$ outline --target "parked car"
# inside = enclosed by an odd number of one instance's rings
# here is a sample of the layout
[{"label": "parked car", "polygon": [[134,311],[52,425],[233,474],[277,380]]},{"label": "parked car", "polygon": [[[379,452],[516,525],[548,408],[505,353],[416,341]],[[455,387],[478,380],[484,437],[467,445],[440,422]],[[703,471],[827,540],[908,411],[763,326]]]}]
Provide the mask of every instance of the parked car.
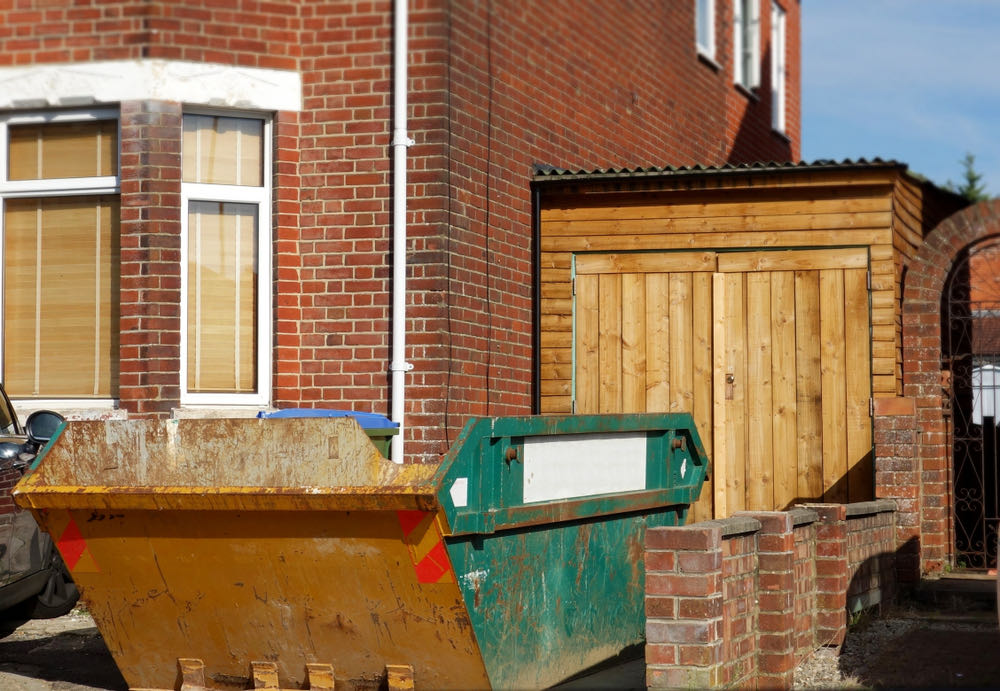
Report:
[{"label": "parked car", "polygon": [[78,601],[79,593],[50,536],[40,530],[31,513],[16,506],[11,497],[11,491],[38,453],[65,419],[53,411],[37,411],[28,416],[22,428],[6,393],[0,383],[0,618],[54,618],[68,613]]}]

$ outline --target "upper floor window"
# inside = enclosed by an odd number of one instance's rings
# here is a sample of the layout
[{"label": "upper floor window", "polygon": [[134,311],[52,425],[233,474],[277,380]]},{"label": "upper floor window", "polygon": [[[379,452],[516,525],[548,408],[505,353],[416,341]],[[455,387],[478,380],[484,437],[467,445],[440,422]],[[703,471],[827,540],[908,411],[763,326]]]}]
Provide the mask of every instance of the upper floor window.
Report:
[{"label": "upper floor window", "polygon": [[267,405],[270,391],[270,258],[269,189],[267,173],[270,169],[268,146],[270,123],[263,118],[191,113],[183,116],[182,169],[182,356],[181,361],[182,403]]},{"label": "upper floor window", "polygon": [[760,0],[734,0],[734,66],[735,82],[750,90],[760,85]]},{"label": "upper floor window", "polygon": [[714,0],[695,0],[696,4],[695,11],[695,21],[696,43],[698,52],[711,59],[715,58],[715,15]]},{"label": "upper floor window", "polygon": [[776,2],[772,2],[771,11],[771,80],[772,102],[772,127],[779,132],[785,133],[786,127],[786,22],[785,11]]},{"label": "upper floor window", "polygon": [[0,118],[0,224],[3,271],[2,290],[3,331],[2,346],[2,376],[7,393],[13,398],[110,399],[118,395],[119,299],[120,272],[118,119],[115,110],[13,115]]}]

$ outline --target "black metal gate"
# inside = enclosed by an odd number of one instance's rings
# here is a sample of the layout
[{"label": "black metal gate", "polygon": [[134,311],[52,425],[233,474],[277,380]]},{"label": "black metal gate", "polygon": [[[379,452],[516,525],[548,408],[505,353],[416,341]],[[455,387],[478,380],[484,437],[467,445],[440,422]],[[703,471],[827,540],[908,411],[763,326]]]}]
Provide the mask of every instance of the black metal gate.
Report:
[{"label": "black metal gate", "polygon": [[990,238],[969,248],[957,260],[942,297],[944,363],[951,376],[952,447],[953,453],[952,475],[955,564],[958,568],[980,569],[995,568],[997,564],[997,533],[1000,522],[1000,497],[998,491],[998,448],[1000,416],[1000,238]]}]

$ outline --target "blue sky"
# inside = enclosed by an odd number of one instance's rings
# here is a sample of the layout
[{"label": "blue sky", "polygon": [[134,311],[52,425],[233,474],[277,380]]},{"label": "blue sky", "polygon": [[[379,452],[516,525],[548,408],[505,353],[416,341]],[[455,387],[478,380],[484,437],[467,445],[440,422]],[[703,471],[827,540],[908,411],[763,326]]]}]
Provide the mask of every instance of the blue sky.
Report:
[{"label": "blue sky", "polygon": [[943,186],[948,180],[961,183],[961,160],[967,151],[976,155],[976,165],[991,196],[1000,196],[1000,0],[802,0],[803,73],[803,160],[875,158],[892,159],[908,164],[910,169]]}]

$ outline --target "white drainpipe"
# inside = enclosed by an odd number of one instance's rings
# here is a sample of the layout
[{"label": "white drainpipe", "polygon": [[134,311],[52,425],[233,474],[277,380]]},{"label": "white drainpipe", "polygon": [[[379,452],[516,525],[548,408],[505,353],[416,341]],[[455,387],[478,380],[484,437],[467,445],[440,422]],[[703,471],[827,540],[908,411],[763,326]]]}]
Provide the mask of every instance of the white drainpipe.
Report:
[{"label": "white drainpipe", "polygon": [[390,456],[395,463],[403,463],[405,427],[404,421],[405,403],[405,373],[414,367],[405,360],[406,311],[406,243],[407,185],[406,181],[407,149],[413,142],[407,135],[407,104],[408,82],[407,64],[408,14],[407,0],[394,0],[394,44],[393,85],[394,91],[393,168],[393,239],[392,243],[393,263],[392,281],[393,285],[392,306],[391,405],[391,419],[399,424],[398,434],[391,438]]}]

